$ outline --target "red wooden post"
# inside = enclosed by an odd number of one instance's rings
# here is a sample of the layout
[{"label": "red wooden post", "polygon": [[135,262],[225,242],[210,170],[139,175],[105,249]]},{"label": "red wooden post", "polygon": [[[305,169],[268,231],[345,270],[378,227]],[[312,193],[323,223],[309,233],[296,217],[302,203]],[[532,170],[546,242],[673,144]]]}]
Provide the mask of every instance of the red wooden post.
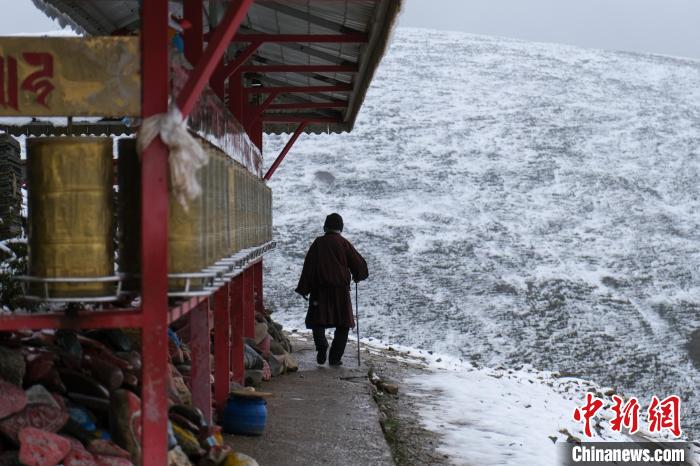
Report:
[{"label": "red wooden post", "polygon": [[255,338],[255,317],[254,294],[254,278],[253,267],[248,267],[243,273],[244,290],[243,291],[243,301],[244,336],[248,338]]},{"label": "red wooden post", "polygon": [[192,399],[194,407],[198,408],[203,412],[206,422],[211,423],[212,417],[212,401],[210,377],[211,377],[211,366],[210,359],[211,355],[210,324],[209,302],[205,301],[190,312],[189,316],[190,320],[190,342],[192,354]]},{"label": "red wooden post", "polygon": [[231,352],[230,348],[231,340],[230,313],[230,290],[231,284],[227,283],[217,291],[214,297],[214,352],[215,356],[214,397],[214,403],[217,410],[222,413],[229,393],[231,362]]},{"label": "red wooden post", "polygon": [[264,312],[263,289],[263,259],[253,265],[254,284],[255,306],[255,310],[260,312]]},{"label": "red wooden post", "polygon": [[228,85],[229,109],[239,122],[243,122],[244,110],[244,99],[242,79],[242,74],[237,72],[229,76]]},{"label": "red wooden post", "polygon": [[231,362],[233,374],[233,380],[243,385],[245,376],[244,359],[244,321],[243,316],[244,302],[243,275],[239,275],[231,282],[230,289],[230,298],[229,307],[231,319]]},{"label": "red wooden post", "polygon": [[203,44],[203,0],[184,0],[183,8],[184,18],[191,22],[191,28],[184,31],[184,38],[185,56],[191,65],[195,65],[200,59],[202,54]]},{"label": "red wooden post", "polygon": [[[167,290],[167,248],[168,226],[164,219],[168,219],[168,148],[157,137],[146,149],[142,155],[142,231],[142,301],[143,315],[142,338],[142,465],[164,465],[168,463],[167,433],[168,411],[167,389],[168,369],[168,350],[167,321],[168,313]],[[169,77],[167,24],[169,13],[167,0],[150,0],[141,3],[142,75],[142,118],[168,111]]]},{"label": "red wooden post", "polygon": [[211,36],[208,46],[190,74],[187,82],[175,100],[184,117],[189,115],[206,84],[220,62],[233,37],[247,13],[253,0],[233,0],[229,4],[226,14]]}]

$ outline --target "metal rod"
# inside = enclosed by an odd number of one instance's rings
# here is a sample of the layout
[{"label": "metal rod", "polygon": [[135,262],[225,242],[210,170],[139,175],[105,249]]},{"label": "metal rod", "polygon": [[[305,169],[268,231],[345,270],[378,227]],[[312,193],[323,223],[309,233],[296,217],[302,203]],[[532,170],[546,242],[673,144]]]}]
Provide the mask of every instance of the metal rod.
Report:
[{"label": "metal rod", "polygon": [[275,160],[265,175],[264,178],[266,181],[270,179],[285,157],[296,141],[303,131],[307,124],[305,121],[300,123],[296,130],[279,155]]}]

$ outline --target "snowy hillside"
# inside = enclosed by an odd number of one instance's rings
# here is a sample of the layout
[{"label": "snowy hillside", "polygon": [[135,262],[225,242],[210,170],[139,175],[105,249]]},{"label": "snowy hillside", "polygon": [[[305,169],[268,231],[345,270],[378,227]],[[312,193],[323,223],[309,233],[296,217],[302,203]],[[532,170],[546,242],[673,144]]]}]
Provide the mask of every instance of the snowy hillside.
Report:
[{"label": "snowy hillside", "polygon": [[[691,332],[700,326],[700,62],[656,56],[586,50],[572,47],[413,29],[400,29],[371,87],[353,134],[302,136],[271,181],[274,197],[274,222],[279,251],[267,259],[267,300],[279,309],[276,318],[294,326],[303,326],[304,301],[293,293],[307,247],[320,230],[326,214],[336,210],[345,217],[346,235],[369,260],[370,280],[359,285],[362,331],[383,341],[434,350],[486,366],[529,364],[540,370],[563,371],[644,398],[677,394],[683,399],[683,428],[700,435],[700,373],[689,359],[686,346]],[[267,137],[265,150],[268,165],[286,141],[286,137]]]}]

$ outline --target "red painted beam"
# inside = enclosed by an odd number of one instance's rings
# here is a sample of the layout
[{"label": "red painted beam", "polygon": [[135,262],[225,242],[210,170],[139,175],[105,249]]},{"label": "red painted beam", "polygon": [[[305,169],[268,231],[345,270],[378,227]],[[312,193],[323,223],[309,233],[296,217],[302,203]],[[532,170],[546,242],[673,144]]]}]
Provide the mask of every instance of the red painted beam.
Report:
[{"label": "red painted beam", "polygon": [[185,30],[183,36],[185,49],[184,54],[190,64],[196,64],[200,59],[202,54],[204,38],[203,31],[203,0],[184,0],[183,9],[184,18],[191,22],[191,27]]},{"label": "red painted beam", "polygon": [[315,123],[342,124],[343,120],[338,117],[325,117],[309,115],[281,114],[263,114],[261,118],[263,122],[276,123]]},{"label": "red painted beam", "polygon": [[321,109],[344,108],[348,106],[348,101],[335,101],[333,102],[317,102],[295,103],[289,103],[273,104],[269,105],[269,109],[273,110],[274,109]]},{"label": "red painted beam", "polygon": [[191,386],[192,400],[193,406],[201,410],[207,423],[211,423],[212,419],[212,400],[211,379],[211,326],[209,308],[208,303],[204,303],[192,311],[189,315],[190,333],[190,346],[192,358]]},{"label": "red painted beam", "polygon": [[231,284],[227,283],[214,294],[214,355],[215,359],[214,374],[214,405],[219,413],[222,414],[229,394],[230,386],[231,355],[230,350],[231,342],[230,313],[230,288]]},{"label": "red painted beam", "polygon": [[263,261],[262,259],[253,265],[254,277],[255,308],[255,310],[262,313],[265,311],[263,299]]},{"label": "red painted beam", "polygon": [[221,22],[216,28],[205,51],[192,72],[186,84],[176,99],[177,105],[184,117],[189,115],[206,84],[209,80],[244,18],[254,0],[232,0],[224,17]]},{"label": "red painted beam", "polygon": [[248,338],[255,338],[255,318],[254,295],[254,279],[252,266],[247,268],[242,272],[243,282],[243,310],[244,336]]},{"label": "red painted beam", "polygon": [[260,42],[253,42],[248,46],[244,49],[241,52],[235,59],[225,64],[223,68],[223,74],[224,78],[227,78],[233,74],[253,56],[261,44]]},{"label": "red painted beam", "polygon": [[277,97],[277,93],[271,93],[266,99],[263,103],[258,106],[251,106],[249,113],[253,113],[249,117],[247,121],[244,125],[247,129],[248,128],[254,125],[253,124],[258,122],[266,109],[269,108],[272,103]]},{"label": "red painted beam", "polygon": [[172,324],[172,323],[186,315],[201,304],[209,298],[206,297],[193,297],[188,300],[184,301],[173,307],[169,310],[168,315],[168,324]]},{"label": "red painted beam", "polygon": [[79,312],[76,316],[69,316],[62,312],[35,314],[14,314],[0,317],[0,331],[6,331],[20,329],[57,329],[61,328],[82,329],[115,328],[129,327],[134,328],[140,328],[142,323],[142,313],[137,309],[119,309],[115,310]]},{"label": "red painted beam", "polygon": [[[168,312],[167,287],[167,249],[168,227],[168,210],[169,150],[158,136],[145,150],[141,157],[142,168],[141,185],[142,201],[141,218],[142,327],[142,389],[141,393],[142,451],[141,464],[168,465],[168,441],[167,437],[168,411],[167,385],[168,379],[168,350],[167,320]],[[168,111],[169,89],[169,79],[168,0],[151,0],[141,3],[142,119]]]},{"label": "red painted beam", "polygon": [[231,339],[230,354],[232,375],[234,381],[240,384],[244,383],[245,376],[244,359],[244,322],[243,275],[240,275],[233,279],[230,285],[230,297],[229,306],[231,330]]},{"label": "red painted beam", "polygon": [[355,73],[359,70],[358,65],[249,65],[247,66],[243,66],[238,70],[244,73],[249,72],[263,73],[267,72],[278,73],[292,72],[297,73]]},{"label": "red painted beam", "polygon": [[299,125],[292,136],[276,159],[268,170],[264,177],[266,181],[270,179],[277,169],[292,147],[307,125],[308,121],[302,121]]},{"label": "red painted beam", "polygon": [[364,34],[237,34],[232,41],[237,42],[256,42],[279,43],[368,43],[368,35]]},{"label": "red painted beam", "polygon": [[244,88],[244,92],[251,94],[268,93],[274,92],[279,93],[312,93],[335,92],[352,92],[353,88],[351,85],[337,85],[335,86],[290,86],[268,87],[248,87]]}]

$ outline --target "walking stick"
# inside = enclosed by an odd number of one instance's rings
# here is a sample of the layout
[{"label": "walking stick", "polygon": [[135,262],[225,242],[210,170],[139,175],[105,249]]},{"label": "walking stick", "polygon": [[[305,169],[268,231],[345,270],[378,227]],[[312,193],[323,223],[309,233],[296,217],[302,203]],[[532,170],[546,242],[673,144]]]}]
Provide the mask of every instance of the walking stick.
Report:
[{"label": "walking stick", "polygon": [[358,288],[358,284],[359,283],[355,282],[355,296],[356,318],[357,342],[357,353],[358,367],[362,366],[361,365],[360,346],[360,336],[359,321],[359,317]]}]

